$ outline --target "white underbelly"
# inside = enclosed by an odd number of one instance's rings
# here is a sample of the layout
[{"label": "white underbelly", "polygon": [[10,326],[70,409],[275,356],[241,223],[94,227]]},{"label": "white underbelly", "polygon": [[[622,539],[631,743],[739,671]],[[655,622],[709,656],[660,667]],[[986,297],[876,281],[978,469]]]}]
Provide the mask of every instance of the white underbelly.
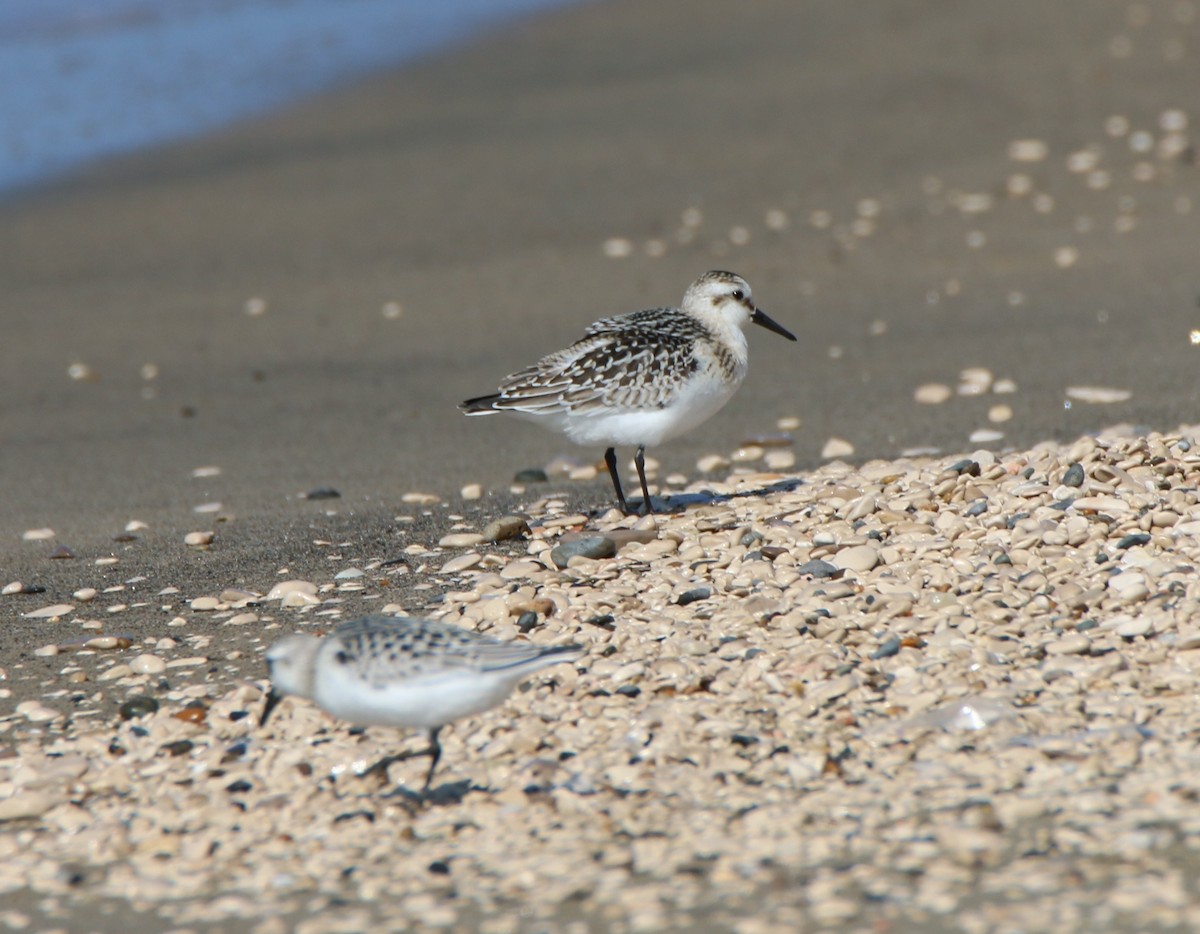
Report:
[{"label": "white underbelly", "polygon": [[397,682],[383,687],[376,687],[352,677],[344,677],[332,670],[318,680],[314,700],[329,713],[356,725],[431,729],[494,707],[505,698],[518,678],[497,677],[497,673],[483,673],[465,670]]}]

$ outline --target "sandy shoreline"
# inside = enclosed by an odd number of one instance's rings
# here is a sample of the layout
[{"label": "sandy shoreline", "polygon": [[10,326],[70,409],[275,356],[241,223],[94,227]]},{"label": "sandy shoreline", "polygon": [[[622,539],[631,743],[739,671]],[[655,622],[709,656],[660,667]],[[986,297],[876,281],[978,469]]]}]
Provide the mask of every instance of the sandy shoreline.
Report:
[{"label": "sandy shoreline", "polygon": [[[848,440],[847,471],[883,457],[915,472],[995,451],[1002,465],[1040,464],[1037,442],[1074,440],[1116,422],[1167,433],[1197,421],[1195,249],[1200,193],[1189,88],[1200,86],[1196,4],[1045,3],[749,4],[731,21],[724,3],[671,0],[650,5],[622,1],[553,13],[451,55],[210,138],[101,167],[68,183],[0,205],[0,315],[7,361],[0,371],[0,586],[19,580],[40,592],[0,597],[8,705],[31,700],[92,710],[76,722],[107,724],[131,685],[69,681],[74,668],[95,679],[117,656],[33,653],[92,634],[129,635],[136,651],[207,662],[170,682],[216,700],[261,671],[258,652],[275,630],[215,622],[189,602],[233,588],[262,593],[289,576],[336,585],[335,571],[405,557],[405,573],[376,573],[372,602],[350,589],[338,613],[388,604],[452,615],[458,606],[435,543],[449,532],[510,511],[597,516],[611,495],[603,478],[510,492],[514,472],[568,455],[586,463],[596,456],[525,424],[460,417],[454,404],[577,335],[594,317],[678,301],[685,285],[709,267],[745,274],[766,311],[801,337],[798,346],[753,333],[749,379],[729,407],[692,435],[655,450],[659,485],[679,492],[701,479],[696,460],[777,431],[778,418],[800,417],[791,446],[802,489],[830,476],[821,451],[832,437]],[[17,715],[0,720],[5,757],[54,743],[54,728]],[[1128,391],[1124,400],[1099,404],[1067,395],[1072,386]],[[21,615],[59,602],[74,605],[64,623]],[[933,383],[950,388],[944,402],[922,405],[913,393]],[[188,548],[185,533],[215,530],[212,549]],[[985,368],[990,377],[959,390],[967,367]],[[1,841],[29,831],[36,821],[4,825]],[[64,912],[88,901],[54,889]],[[477,502],[457,495],[467,482],[485,487]],[[697,535],[686,512],[663,521]],[[338,489],[338,499],[304,499],[322,486]],[[476,744],[461,766],[487,768]],[[427,506],[402,500],[413,491],[436,496]],[[902,452],[936,448],[932,462]],[[604,666],[585,683],[603,690]],[[719,486],[733,467],[708,475]]]}]

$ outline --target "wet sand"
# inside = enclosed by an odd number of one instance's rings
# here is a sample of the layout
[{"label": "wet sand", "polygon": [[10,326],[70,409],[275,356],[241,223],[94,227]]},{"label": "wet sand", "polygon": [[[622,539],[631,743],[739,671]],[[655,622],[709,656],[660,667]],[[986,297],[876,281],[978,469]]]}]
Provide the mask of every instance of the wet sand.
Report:
[{"label": "wet sand", "polygon": [[[386,560],[450,530],[529,503],[543,491],[508,492],[514,472],[564,456],[598,458],[528,424],[461,417],[455,403],[580,334],[595,317],[675,302],[705,268],[730,268],[748,277],[763,308],[801,337],[798,346],[754,332],[748,381],[728,408],[692,434],[651,452],[670,473],[695,478],[700,455],[729,452],[792,415],[797,469],[815,468],[830,437],[850,441],[852,464],[913,449],[1018,451],[1046,439],[1069,440],[1119,422],[1165,431],[1197,420],[1194,379],[1200,177],[1185,125],[1200,76],[1198,13],[1192,3],[831,4],[768,2],[745,5],[669,0],[651,5],[617,2],[544,16],[453,54],[212,137],[100,167],[68,182],[0,204],[0,313],[5,361],[0,373],[0,576],[45,590],[1,599],[9,704],[41,694],[63,668],[62,659],[28,654],[81,630],[19,615],[87,588],[126,587],[102,599],[105,631],[160,637],[166,625],[194,597],[236,586],[263,592],[283,576],[325,579],[335,552]],[[214,684],[258,674],[258,631],[216,629]],[[922,384],[958,385],[965,367],[983,367],[1016,391],[958,394],[935,406],[913,400]],[[426,568],[397,581],[396,601],[412,611],[438,606],[445,585]],[[604,478],[550,487],[585,512],[609,502]],[[1069,386],[1128,390],[1126,402],[1068,401]],[[1045,158],[1020,162],[1013,141],[1044,141]],[[213,549],[187,548],[185,533],[215,528]],[[440,497],[425,509],[401,500],[414,490]],[[37,738],[39,727],[13,720],[7,735]],[[470,481],[488,492],[473,504],[456,495]],[[147,523],[131,541],[113,541],[132,519]],[[305,500],[304,492],[333,486],[339,499]],[[21,533],[43,527],[54,537],[26,542]],[[994,441],[969,440],[981,428],[1004,433]],[[60,545],[77,557],[51,560]]]}]

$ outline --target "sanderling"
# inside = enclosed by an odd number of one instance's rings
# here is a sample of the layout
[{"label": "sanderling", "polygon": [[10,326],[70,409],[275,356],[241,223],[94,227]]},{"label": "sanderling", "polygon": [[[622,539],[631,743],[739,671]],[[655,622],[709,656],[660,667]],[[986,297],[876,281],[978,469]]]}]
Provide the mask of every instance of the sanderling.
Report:
[{"label": "sanderling", "polygon": [[263,726],[282,697],[292,694],[312,701],[327,712],[359,726],[386,726],[428,730],[430,748],[387,757],[366,771],[383,773],[392,762],[427,755],[432,758],[422,791],[427,791],[441,754],[438,731],[451,721],[488,710],[501,702],[518,682],[541,668],[578,658],[584,650],[578,645],[539,646],[528,643],[500,641],[479,633],[427,619],[373,615],[342,624],[325,638],[297,634],[280,639],[265,653],[272,685],[259,722]]},{"label": "sanderling", "polygon": [[618,475],[615,451],[617,445],[636,445],[635,462],[643,495],[643,514],[653,511],[644,469],[644,450],[700,424],[720,409],[740,386],[747,372],[748,347],[743,328],[750,321],[795,341],[795,336],[756,307],[746,280],[728,271],[709,271],[688,287],[680,308],[657,308],[599,320],[589,327],[581,340],[506,378],[495,394],[465,400],[460,407],[468,416],[504,412],[540,421],[580,444],[607,444],[605,459],[622,512],[629,513]]}]

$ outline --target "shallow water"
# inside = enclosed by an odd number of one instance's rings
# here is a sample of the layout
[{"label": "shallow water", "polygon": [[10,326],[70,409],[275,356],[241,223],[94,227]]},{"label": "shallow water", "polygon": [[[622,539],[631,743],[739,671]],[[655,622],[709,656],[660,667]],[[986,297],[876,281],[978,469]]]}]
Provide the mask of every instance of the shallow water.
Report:
[{"label": "shallow water", "polygon": [[43,182],[94,160],[197,134],[284,105],[288,102],[443,49],[506,20],[569,2],[565,0],[352,0],[48,0],[10,0],[0,8],[0,192]]}]

